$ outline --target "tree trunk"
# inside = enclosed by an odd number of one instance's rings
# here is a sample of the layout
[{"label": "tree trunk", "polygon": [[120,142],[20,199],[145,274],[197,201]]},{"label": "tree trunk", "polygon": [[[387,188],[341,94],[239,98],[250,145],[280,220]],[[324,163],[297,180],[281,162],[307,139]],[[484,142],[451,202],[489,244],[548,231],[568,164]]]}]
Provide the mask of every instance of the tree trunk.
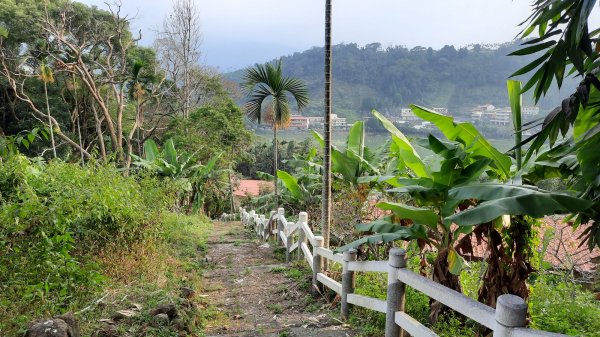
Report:
[{"label": "tree trunk", "polygon": [[324,143],[325,141],[323,164],[324,170],[323,175],[322,198],[322,235],[324,239],[323,244],[324,248],[329,248],[330,240],[331,206],[331,116],[332,109],[331,104],[331,91],[332,87],[331,78],[331,54],[332,50],[331,43],[331,0],[326,0],[325,17],[325,63],[324,67],[325,79],[324,102],[325,109],[324,128]]},{"label": "tree trunk", "polygon": [[47,110],[48,122],[50,133],[50,135],[52,146],[54,158],[57,158],[56,146],[55,145],[54,135],[52,121],[49,104],[47,89],[47,85],[45,81],[44,82],[44,89],[46,105]]},{"label": "tree trunk", "polygon": [[96,130],[101,155],[104,162],[108,161],[107,160],[107,156],[106,149],[104,142],[102,128],[102,121],[99,117],[95,106],[93,102],[92,101],[91,105],[95,120]]},{"label": "tree trunk", "polygon": [[[448,249],[440,251],[433,263],[432,270],[432,277],[433,281],[458,292],[462,292],[459,276],[455,275],[450,272],[447,260],[448,256]],[[430,300],[430,312],[429,319],[432,324],[435,324],[439,315],[442,311],[447,310],[440,302],[434,300]]]},{"label": "tree trunk", "polygon": [[277,124],[275,120],[273,122],[274,138],[273,142],[274,150],[274,170],[273,174],[274,178],[274,187],[275,201],[276,211],[279,207],[279,200],[278,187],[277,189],[278,183],[278,178],[277,174],[278,166],[278,150],[277,129]]},{"label": "tree trunk", "polygon": [[488,234],[488,248],[489,256],[487,262],[487,268],[483,280],[483,284],[479,291],[478,300],[492,307],[496,307],[496,301],[499,296],[503,294],[513,294],[527,300],[529,294],[526,282],[529,276],[534,270],[530,263],[531,251],[531,245],[530,241],[534,234],[530,224],[521,216],[511,217],[511,223],[509,227],[504,229],[508,235],[503,235],[508,239],[503,241],[503,236],[495,228],[490,228]]}]

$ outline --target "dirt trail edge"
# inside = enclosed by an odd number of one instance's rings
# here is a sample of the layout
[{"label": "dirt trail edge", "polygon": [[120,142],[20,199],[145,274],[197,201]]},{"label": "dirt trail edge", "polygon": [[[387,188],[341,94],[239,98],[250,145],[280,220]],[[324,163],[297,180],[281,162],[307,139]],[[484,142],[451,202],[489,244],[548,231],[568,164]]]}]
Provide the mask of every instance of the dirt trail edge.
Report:
[{"label": "dirt trail edge", "polygon": [[206,336],[294,336],[351,337],[356,335],[347,326],[335,318],[335,311],[328,311],[324,302],[310,297],[307,281],[310,276],[306,273],[294,276],[290,275],[290,266],[275,259],[273,248],[252,238],[240,222],[215,222],[213,235],[209,238],[207,260],[211,268],[205,272],[203,293],[207,301],[222,314],[219,318],[207,323],[205,331]]}]

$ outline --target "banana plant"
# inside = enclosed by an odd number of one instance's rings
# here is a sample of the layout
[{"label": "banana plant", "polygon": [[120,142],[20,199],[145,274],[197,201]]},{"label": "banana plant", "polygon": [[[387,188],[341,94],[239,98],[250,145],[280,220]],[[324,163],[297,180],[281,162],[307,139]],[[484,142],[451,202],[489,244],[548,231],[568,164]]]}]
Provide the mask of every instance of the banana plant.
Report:
[{"label": "banana plant", "polygon": [[205,165],[199,164],[195,165],[192,173],[189,178],[193,186],[192,193],[192,211],[196,213],[203,210],[207,196],[211,195],[215,197],[224,199],[227,196],[229,184],[229,179],[223,179],[224,175],[230,171],[226,169],[220,169],[217,167],[217,163],[223,153],[218,153],[211,158]]},{"label": "banana plant", "polygon": [[149,139],[144,142],[145,159],[133,154],[130,154],[134,160],[133,165],[151,170],[162,176],[166,176],[176,178],[185,177],[191,174],[198,166],[194,165],[193,158],[195,154],[182,153],[178,154],[176,150],[172,139],[167,140],[162,151],[159,151],[157,144],[151,139]]},{"label": "banana plant", "polygon": [[[292,159],[283,161],[293,169],[289,172],[277,170],[278,183],[285,188],[280,196],[281,198],[281,203],[291,208],[305,211],[312,208],[312,206],[316,206],[320,205],[321,199],[321,189],[323,168],[321,164],[317,162],[317,150],[313,147],[309,152],[304,155],[294,155]],[[257,172],[258,177],[263,180],[270,181],[274,181],[273,175],[263,172]],[[267,195],[262,198],[266,200],[271,197]]]},{"label": "banana plant", "polygon": [[[342,179],[342,180],[355,186],[362,183],[358,180],[364,176],[379,175],[379,170],[378,166],[381,164],[384,157],[381,151],[373,151],[365,146],[365,131],[364,122],[360,121],[354,123],[350,129],[346,143],[346,148],[342,150],[332,145],[331,153],[332,157],[332,173]],[[313,136],[323,148],[325,144],[323,136],[312,129]]]},{"label": "banana plant", "polygon": [[[457,276],[466,264],[455,248],[455,244],[461,234],[468,234],[473,228],[451,226],[452,222],[445,218],[455,213],[456,207],[467,207],[469,203],[452,197],[449,192],[452,187],[477,181],[486,170],[496,169],[493,158],[480,155],[481,151],[474,150],[470,143],[455,141],[442,141],[431,134],[427,139],[419,140],[419,145],[429,149],[435,154],[427,165],[403,134],[390,122],[375,111],[374,116],[380,120],[385,128],[393,135],[390,153],[395,159],[398,175],[383,177],[382,181],[394,187],[387,191],[398,200],[409,198],[410,204],[406,203],[383,202],[378,204],[379,208],[389,212],[389,215],[370,224],[362,224],[357,227],[358,231],[376,233],[360,239],[339,249],[344,250],[366,243],[386,242],[398,240],[416,240],[421,247],[430,246],[438,253],[434,262],[432,276],[434,280],[456,290],[460,290],[460,284]],[[500,153],[497,159],[505,162]],[[371,176],[364,179],[373,179]]]},{"label": "banana plant", "polygon": [[568,152],[568,140],[557,148],[541,153],[533,161],[522,161],[521,140],[522,125],[521,120],[521,87],[519,81],[508,81],[507,85],[513,118],[515,133],[515,145],[514,152],[516,165],[509,176],[497,175],[497,182],[489,183],[477,183],[453,187],[449,192],[450,197],[460,200],[473,201],[475,206],[447,216],[445,220],[456,224],[460,227],[478,226],[486,231],[488,248],[487,267],[482,286],[479,291],[479,300],[494,307],[498,297],[506,292],[527,298],[529,292],[526,282],[533,269],[530,262],[533,252],[534,227],[537,219],[550,214],[576,214],[587,211],[592,206],[592,202],[578,197],[572,193],[546,191],[531,184],[552,177],[559,177],[578,166],[576,157]]},{"label": "banana plant", "polygon": [[223,177],[227,170],[217,168],[217,163],[221,156],[221,153],[215,155],[208,160],[206,164],[196,163],[194,159],[195,154],[179,153],[176,150],[172,139],[167,140],[164,145],[163,150],[159,151],[158,147],[154,141],[150,139],[144,142],[145,159],[132,154],[134,160],[133,165],[153,171],[160,176],[173,178],[179,180],[182,187],[180,205],[186,205],[191,203],[191,208],[193,212],[203,211],[204,202],[209,194],[216,198],[226,198],[228,184]]}]

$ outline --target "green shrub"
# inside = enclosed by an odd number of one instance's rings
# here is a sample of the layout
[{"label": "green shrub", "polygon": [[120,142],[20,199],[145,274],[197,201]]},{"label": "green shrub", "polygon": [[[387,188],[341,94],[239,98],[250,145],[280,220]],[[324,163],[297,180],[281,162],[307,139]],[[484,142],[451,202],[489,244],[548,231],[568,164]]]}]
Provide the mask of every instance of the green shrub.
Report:
[{"label": "green shrub", "polygon": [[531,318],[531,327],[536,329],[565,334],[588,337],[595,337],[600,336],[600,303],[594,299],[593,295],[579,286],[560,277],[547,274],[540,274],[532,285],[529,303]]},{"label": "green shrub", "polygon": [[5,313],[0,309],[0,318],[18,306],[25,308],[34,303],[29,310],[47,311],[58,308],[67,310],[77,298],[76,294],[89,294],[103,280],[99,266],[94,261],[94,256],[103,249],[115,249],[124,248],[148,235],[156,235],[155,227],[160,212],[172,202],[168,184],[149,177],[125,177],[114,166],[90,164],[86,167],[55,160],[49,163],[17,155],[9,158],[0,165],[0,253],[0,308],[8,308]]}]

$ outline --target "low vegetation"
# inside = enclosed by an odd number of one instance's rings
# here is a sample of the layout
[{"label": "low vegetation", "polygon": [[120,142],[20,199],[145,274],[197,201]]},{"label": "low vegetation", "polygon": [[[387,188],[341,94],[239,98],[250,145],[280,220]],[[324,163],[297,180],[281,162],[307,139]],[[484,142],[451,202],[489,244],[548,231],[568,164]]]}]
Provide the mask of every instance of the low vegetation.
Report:
[{"label": "low vegetation", "polygon": [[23,331],[30,320],[71,311],[81,320],[83,331],[93,332],[100,318],[112,318],[116,311],[130,308],[134,303],[141,305],[143,314],[160,302],[175,298],[181,286],[197,289],[202,267],[201,258],[209,222],[201,218],[171,214],[168,209],[174,202],[175,191],[168,181],[149,176],[125,177],[111,165],[91,164],[85,167],[58,161],[45,162],[16,155],[0,164],[0,224],[0,241],[5,249],[0,257],[0,334],[11,336]]}]

